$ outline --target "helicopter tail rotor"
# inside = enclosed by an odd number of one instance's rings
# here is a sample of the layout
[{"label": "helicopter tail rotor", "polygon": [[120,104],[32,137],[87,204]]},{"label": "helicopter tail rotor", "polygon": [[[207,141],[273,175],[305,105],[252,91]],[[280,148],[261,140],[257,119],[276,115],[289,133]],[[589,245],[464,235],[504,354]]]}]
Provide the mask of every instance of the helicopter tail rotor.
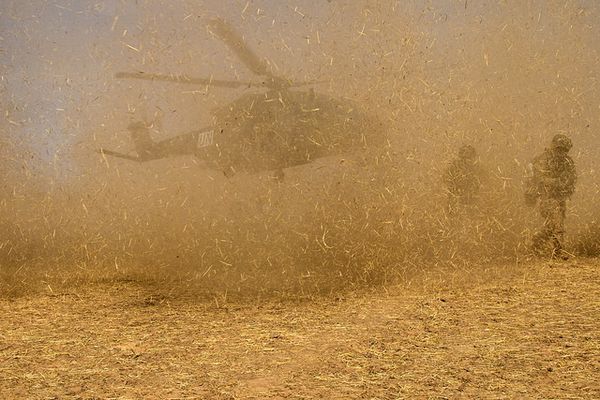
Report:
[{"label": "helicopter tail rotor", "polygon": [[136,153],[137,153],[139,159],[143,160],[151,158],[153,148],[155,144],[150,135],[150,131],[148,123],[136,121],[130,124],[127,128],[129,130],[131,138],[134,144]]}]

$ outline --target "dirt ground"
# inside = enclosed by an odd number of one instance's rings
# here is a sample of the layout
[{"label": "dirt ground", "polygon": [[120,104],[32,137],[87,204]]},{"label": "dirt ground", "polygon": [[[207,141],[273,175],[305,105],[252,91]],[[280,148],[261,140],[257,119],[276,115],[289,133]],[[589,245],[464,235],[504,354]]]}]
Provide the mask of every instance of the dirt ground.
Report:
[{"label": "dirt ground", "polygon": [[51,292],[0,300],[0,399],[15,399],[405,399],[600,399],[600,261],[580,259],[564,263],[528,262],[505,268],[512,272],[475,280],[473,271],[455,272],[450,280],[436,273],[403,285],[311,299],[230,301],[224,295],[207,300],[134,282],[106,282],[79,286],[61,293]]}]

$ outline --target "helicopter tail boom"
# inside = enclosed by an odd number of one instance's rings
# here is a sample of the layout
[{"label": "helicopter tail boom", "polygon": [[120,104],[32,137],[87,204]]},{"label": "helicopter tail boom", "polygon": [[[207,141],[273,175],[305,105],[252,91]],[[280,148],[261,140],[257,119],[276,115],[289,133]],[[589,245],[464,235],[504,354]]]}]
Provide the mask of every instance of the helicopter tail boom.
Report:
[{"label": "helicopter tail boom", "polygon": [[137,162],[145,162],[173,156],[186,155],[196,155],[198,149],[210,146],[214,143],[214,127],[210,126],[197,130],[178,135],[161,141],[156,142],[152,140],[148,127],[142,123],[133,123],[128,127],[134,144],[137,156],[126,154],[107,149],[101,148],[97,150],[98,153]]},{"label": "helicopter tail boom", "polygon": [[139,162],[145,161],[138,156],[133,156],[126,154],[107,149],[103,148],[100,148],[95,151],[102,155],[107,155],[132,161]]}]

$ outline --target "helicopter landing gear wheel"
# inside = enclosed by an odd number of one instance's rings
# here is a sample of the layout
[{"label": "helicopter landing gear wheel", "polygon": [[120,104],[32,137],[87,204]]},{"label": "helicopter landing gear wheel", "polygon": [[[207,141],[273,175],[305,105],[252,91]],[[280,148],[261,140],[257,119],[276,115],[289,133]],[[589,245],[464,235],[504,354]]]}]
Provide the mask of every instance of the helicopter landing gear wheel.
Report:
[{"label": "helicopter landing gear wheel", "polygon": [[274,179],[279,183],[283,181],[285,176],[283,169],[278,169],[273,172],[272,177]]},{"label": "helicopter landing gear wheel", "polygon": [[223,173],[227,179],[232,178],[235,174],[235,170],[231,167],[229,167],[223,170]]}]

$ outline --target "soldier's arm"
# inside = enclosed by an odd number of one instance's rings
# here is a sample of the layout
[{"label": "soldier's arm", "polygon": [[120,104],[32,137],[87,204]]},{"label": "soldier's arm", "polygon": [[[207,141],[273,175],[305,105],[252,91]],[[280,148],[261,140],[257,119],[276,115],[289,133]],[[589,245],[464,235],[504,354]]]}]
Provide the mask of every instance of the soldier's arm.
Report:
[{"label": "soldier's arm", "polygon": [[532,165],[532,180],[534,184],[539,185],[546,185],[547,173],[546,174],[547,164],[543,156],[538,156],[533,160]]},{"label": "soldier's arm", "polygon": [[577,173],[576,169],[575,164],[571,157],[568,157],[568,162],[565,177],[566,178],[565,187],[568,198],[574,193],[577,180]]},{"label": "soldier's arm", "polygon": [[454,179],[454,163],[449,164],[443,172],[442,179],[443,182],[447,187],[451,185]]},{"label": "soldier's arm", "polygon": [[551,169],[549,165],[548,154],[545,152],[533,160],[533,185],[536,187],[539,194],[547,194],[553,196],[559,195],[561,191],[560,177],[553,173],[551,173]]},{"label": "soldier's arm", "polygon": [[543,175],[543,171],[545,163],[543,163],[542,157],[538,156],[539,157],[534,158],[531,164],[531,169],[532,177],[535,179],[540,179]]}]

